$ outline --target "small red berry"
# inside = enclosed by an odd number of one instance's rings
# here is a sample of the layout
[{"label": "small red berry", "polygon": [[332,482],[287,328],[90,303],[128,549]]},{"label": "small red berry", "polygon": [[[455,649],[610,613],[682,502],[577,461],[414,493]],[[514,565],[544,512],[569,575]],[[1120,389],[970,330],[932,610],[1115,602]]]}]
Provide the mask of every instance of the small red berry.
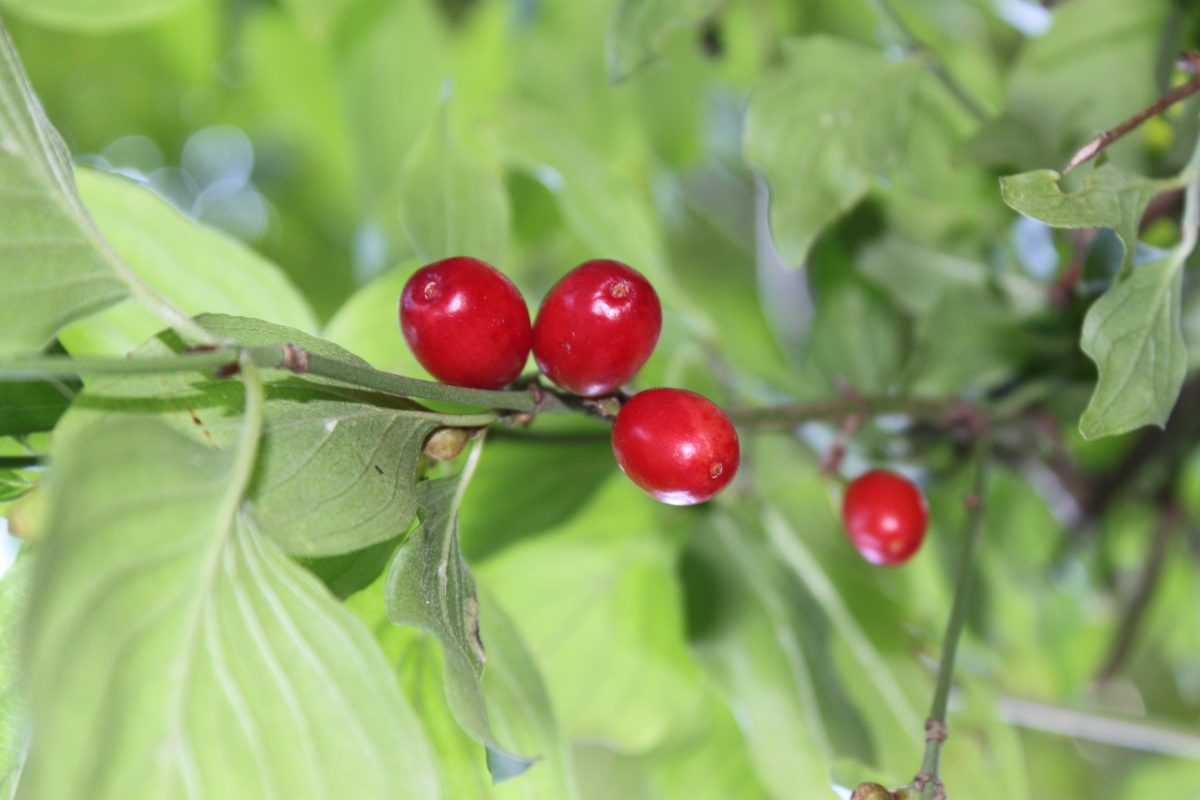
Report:
[{"label": "small red berry", "polygon": [[534,325],[533,352],[539,367],[555,384],[578,395],[590,397],[611,393],[632,378],[650,356],[661,332],[662,314],[657,294],[644,276],[623,263],[610,260],[593,260],[576,267],[551,288],[541,305]]},{"label": "small red berry", "polygon": [[532,334],[528,309],[518,289],[506,276],[484,261],[467,257],[452,257],[421,268],[407,281],[401,297],[399,317],[404,337],[419,362],[434,376],[445,383],[480,389],[498,389],[512,382],[521,373],[530,352]]},{"label": "small red berry", "polygon": [[874,564],[892,566],[905,562],[917,551],[924,537],[928,522],[928,508],[923,494],[911,481],[897,474],[884,470],[872,470],[851,481],[846,491],[843,502],[843,521],[850,540],[866,560]]},{"label": "small red berry", "polygon": [[691,505],[709,500],[721,491],[734,477],[740,462],[739,440],[733,425],[721,409],[700,395],[680,389],[659,388],[640,392],[624,404],[614,422],[612,434],[613,451],[619,466],[633,482],[656,499],[671,505]]}]

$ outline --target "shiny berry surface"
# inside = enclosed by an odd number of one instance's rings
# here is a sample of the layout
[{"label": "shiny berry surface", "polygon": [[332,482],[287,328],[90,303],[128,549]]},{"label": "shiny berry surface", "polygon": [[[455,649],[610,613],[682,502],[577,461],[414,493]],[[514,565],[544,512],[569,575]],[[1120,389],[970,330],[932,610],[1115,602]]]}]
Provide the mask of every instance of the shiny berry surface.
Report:
[{"label": "shiny berry surface", "polygon": [[575,394],[591,397],[611,393],[630,380],[649,358],[658,340],[662,323],[661,305],[653,287],[639,272],[620,262],[609,260],[594,260],[581,264],[561,279],[546,296],[538,312],[533,335],[533,352],[540,370],[557,385]]},{"label": "shiny berry surface", "polygon": [[532,334],[528,309],[517,287],[505,276],[486,262],[469,257],[453,257],[422,267],[408,280],[401,296],[399,316],[403,335],[416,358],[434,377],[448,384],[481,389],[498,389],[512,382],[521,372],[530,352]]},{"label": "shiny berry surface", "polygon": [[736,474],[740,461],[739,439],[733,425],[721,409],[702,396],[685,390],[660,388],[640,392],[623,405],[615,420],[612,433],[613,451],[619,466],[634,483],[656,499],[671,505],[691,505],[709,500],[726,487]]},{"label": "shiny berry surface", "polygon": [[895,473],[884,470],[873,470],[862,475],[851,482],[846,491],[843,502],[843,523],[851,541],[863,557],[872,564],[892,566],[905,562],[916,553],[924,538],[928,522],[928,508],[923,494],[911,481]]}]

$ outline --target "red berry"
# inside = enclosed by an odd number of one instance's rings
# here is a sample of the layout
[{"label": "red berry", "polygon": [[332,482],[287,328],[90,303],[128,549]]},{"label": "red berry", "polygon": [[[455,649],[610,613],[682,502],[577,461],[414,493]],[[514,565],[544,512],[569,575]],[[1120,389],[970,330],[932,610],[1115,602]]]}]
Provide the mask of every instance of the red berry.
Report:
[{"label": "red berry", "polygon": [[690,505],[710,500],[732,480],[739,466],[740,452],[738,437],[732,424],[721,409],[700,395],[680,389],[660,388],[640,392],[623,405],[614,423],[612,434],[613,451],[619,466],[633,482],[656,499],[671,505]]},{"label": "red berry", "polygon": [[928,521],[928,509],[924,496],[912,482],[897,474],[884,470],[873,470],[862,475],[850,483],[843,500],[843,521],[850,540],[866,560],[874,564],[892,566],[905,562],[917,551],[924,537]]},{"label": "red berry", "polygon": [[611,393],[632,378],[650,356],[659,337],[662,320],[661,306],[653,287],[639,272],[620,262],[609,260],[593,260],[581,264],[561,279],[548,293],[538,312],[533,332],[533,352],[539,367],[555,384],[578,395],[591,397]]},{"label": "red berry", "polygon": [[506,276],[484,261],[467,257],[452,257],[421,268],[408,280],[401,297],[399,317],[404,337],[419,362],[434,376],[445,383],[480,389],[498,389],[512,382],[520,373],[528,358],[532,335],[528,309],[518,289]]}]

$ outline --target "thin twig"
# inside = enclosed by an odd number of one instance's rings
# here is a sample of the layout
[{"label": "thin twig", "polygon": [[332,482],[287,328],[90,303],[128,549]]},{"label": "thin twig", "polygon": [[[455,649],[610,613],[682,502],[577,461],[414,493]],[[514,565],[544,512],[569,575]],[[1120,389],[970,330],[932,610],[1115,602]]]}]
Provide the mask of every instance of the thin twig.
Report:
[{"label": "thin twig", "polygon": [[1065,175],[1081,164],[1093,158],[1109,146],[1140,126],[1147,120],[1200,90],[1200,74],[1198,76],[1168,92],[1154,103],[1111,129],[1105,131],[1087,143],[1074,154],[1061,172]]},{"label": "thin twig", "polygon": [[936,687],[926,727],[926,748],[920,772],[913,784],[921,793],[922,800],[934,800],[945,795],[939,776],[940,752],[947,737],[946,714],[953,677],[958,645],[964,628],[972,588],[969,577],[971,563],[985,527],[985,492],[991,447],[988,437],[984,435],[976,444],[974,463],[975,476],[971,493],[965,500],[966,510],[962,548],[957,566],[952,610],[945,631]]}]

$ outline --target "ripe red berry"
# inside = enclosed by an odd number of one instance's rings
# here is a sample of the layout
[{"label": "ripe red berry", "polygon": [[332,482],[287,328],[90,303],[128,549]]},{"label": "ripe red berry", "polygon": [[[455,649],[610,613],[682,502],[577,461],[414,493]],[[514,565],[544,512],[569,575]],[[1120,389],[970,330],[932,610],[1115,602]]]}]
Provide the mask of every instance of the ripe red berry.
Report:
[{"label": "ripe red berry", "polygon": [[623,405],[615,420],[612,433],[613,451],[619,466],[633,482],[656,499],[671,505],[690,505],[710,500],[732,480],[739,466],[740,454],[738,436],[731,422],[718,407],[700,395],[680,389],[660,388],[640,392]]},{"label": "ripe red berry", "polygon": [[928,521],[928,509],[924,496],[914,484],[900,475],[884,470],[873,470],[862,475],[850,483],[843,500],[843,521],[850,540],[866,560],[874,564],[892,566],[905,562],[917,551],[924,537]]},{"label": "ripe red berry", "polygon": [[661,332],[662,315],[659,300],[652,286],[639,272],[620,262],[609,260],[593,260],[581,264],[561,279],[546,296],[538,312],[533,332],[533,352],[539,368],[557,385],[576,394],[591,397],[611,393],[632,378],[650,356]]},{"label": "ripe red berry", "polygon": [[529,312],[517,287],[505,276],[486,262],[468,257],[452,257],[421,268],[407,281],[401,297],[399,317],[404,337],[419,362],[434,376],[445,383],[480,389],[498,389],[512,382],[520,373],[528,357],[532,336]]}]

